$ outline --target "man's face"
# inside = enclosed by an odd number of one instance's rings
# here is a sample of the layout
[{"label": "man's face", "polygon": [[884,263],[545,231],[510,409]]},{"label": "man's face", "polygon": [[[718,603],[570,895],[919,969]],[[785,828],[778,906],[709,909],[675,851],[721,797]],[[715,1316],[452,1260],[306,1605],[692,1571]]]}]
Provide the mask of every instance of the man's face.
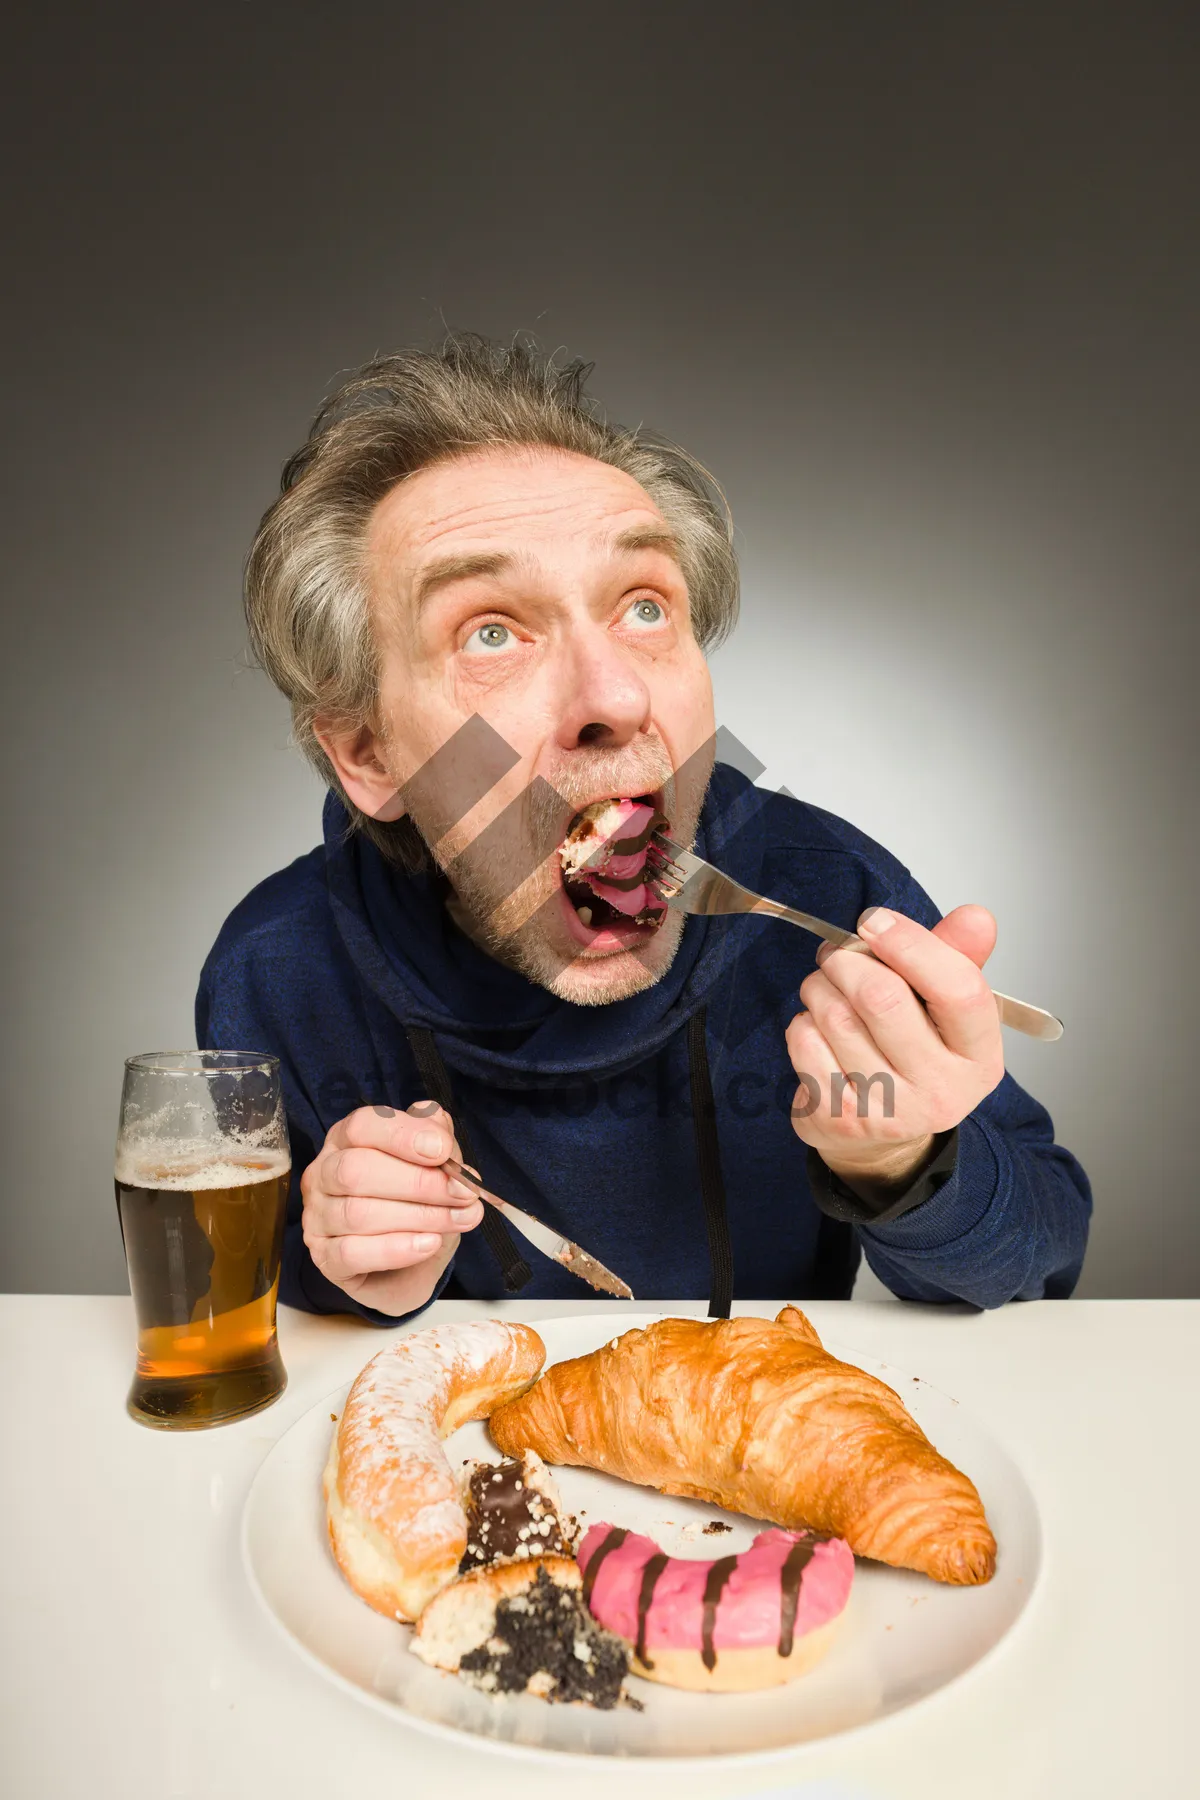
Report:
[{"label": "man's face", "polygon": [[577,811],[594,800],[652,795],[667,815],[673,837],[691,842],[712,764],[713,710],[709,671],[691,630],[687,589],[666,520],[644,490],[627,474],[573,453],[536,449],[479,451],[421,471],[395,488],[375,509],[367,545],[374,622],[381,650],[380,711],[385,730],[373,750],[393,786],[401,787],[478,714],[520,758],[498,785],[460,818],[443,793],[430,800],[419,781],[407,799],[411,816],[451,878],[461,922],[491,953],[565,999],[588,1005],[620,999],[659,980],[675,954],[684,920],[673,912],[659,928],[626,922],[597,929],[584,925],[564,888],[557,848]]}]

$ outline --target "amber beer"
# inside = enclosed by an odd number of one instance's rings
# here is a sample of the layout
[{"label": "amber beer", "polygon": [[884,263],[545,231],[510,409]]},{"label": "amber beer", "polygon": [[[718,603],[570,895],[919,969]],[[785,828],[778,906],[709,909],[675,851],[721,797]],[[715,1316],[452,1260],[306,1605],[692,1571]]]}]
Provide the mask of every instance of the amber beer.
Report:
[{"label": "amber beer", "polygon": [[276,1335],[276,1307],[290,1168],[275,1075],[258,1059],[258,1084],[241,1082],[242,1070],[228,1066],[227,1053],[177,1053],[226,1058],[222,1067],[176,1071],[208,1078],[216,1104],[197,1103],[197,1090],[166,1083],[160,1067],[141,1080],[150,1090],[140,1107],[129,1102],[130,1070],[116,1163],[115,1192],[137,1323],[137,1359],[127,1407],[140,1422],[167,1428],[195,1428],[249,1415],[276,1399],[287,1383]]}]

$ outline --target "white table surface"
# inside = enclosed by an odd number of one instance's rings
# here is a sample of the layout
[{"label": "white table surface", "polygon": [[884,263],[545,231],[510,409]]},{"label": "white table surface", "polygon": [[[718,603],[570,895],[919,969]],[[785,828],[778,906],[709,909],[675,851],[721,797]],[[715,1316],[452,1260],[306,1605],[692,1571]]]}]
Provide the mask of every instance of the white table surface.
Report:
[{"label": "white table surface", "polygon": [[[987,1314],[888,1303],[813,1303],[807,1307],[819,1331],[953,1393],[1021,1463],[1038,1501],[1045,1532],[1044,1576],[1010,1642],[963,1682],[865,1735],[836,1739],[756,1768],[696,1764],[687,1774],[631,1764],[528,1765],[430,1738],[355,1701],[305,1665],[262,1614],[241,1573],[238,1538],[243,1502],[263,1456],[295,1419],[353,1375],[389,1336],[353,1321],[279,1312],[289,1388],[272,1408],[235,1426],[181,1435],[139,1428],[123,1411],[134,1351],[131,1302],[120,1297],[0,1296],[0,1385],[7,1470],[0,1492],[2,1678],[0,1685],[0,1792],[17,1800],[169,1800],[175,1796],[265,1800],[544,1795],[705,1796],[775,1793],[824,1800],[1015,1796],[1179,1796],[1200,1791],[1194,1736],[1200,1586],[1195,1538],[1200,1475],[1200,1301],[1021,1303]],[[529,1320],[605,1305],[619,1319],[619,1302],[441,1304],[420,1322],[498,1313]],[[736,1312],[770,1314],[768,1304],[738,1304]]]}]

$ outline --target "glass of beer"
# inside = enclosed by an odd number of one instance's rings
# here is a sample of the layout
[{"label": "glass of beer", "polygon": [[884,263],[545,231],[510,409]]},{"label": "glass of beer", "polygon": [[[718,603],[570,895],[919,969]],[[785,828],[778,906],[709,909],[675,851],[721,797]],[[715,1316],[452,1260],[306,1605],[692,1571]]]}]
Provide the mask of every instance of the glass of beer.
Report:
[{"label": "glass of beer", "polygon": [[115,1168],[116,1199],[138,1329],[137,1364],[126,1407],[136,1420],[151,1427],[185,1430],[212,1426],[250,1415],[273,1403],[287,1383],[276,1335],[276,1305],[290,1170],[290,1155],[277,1058],[256,1051],[149,1052],[126,1060]]}]

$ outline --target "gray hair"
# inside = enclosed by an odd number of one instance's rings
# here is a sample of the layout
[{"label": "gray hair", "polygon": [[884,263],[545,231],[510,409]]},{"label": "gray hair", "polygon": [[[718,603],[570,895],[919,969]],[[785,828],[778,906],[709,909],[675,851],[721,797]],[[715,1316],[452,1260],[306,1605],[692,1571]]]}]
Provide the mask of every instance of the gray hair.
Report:
[{"label": "gray hair", "polygon": [[365,573],[365,546],[373,510],[396,484],[424,467],[494,446],[546,447],[574,452],[621,469],[641,485],[676,532],[696,640],[707,650],[728,634],[738,615],[739,583],[729,508],[717,482],[701,464],[678,445],[609,423],[583,389],[594,366],[577,359],[560,367],[520,337],[503,346],[474,333],[454,333],[432,351],[412,349],[368,362],[340,387],[319,410],[305,442],[284,466],[280,496],[263,517],[247,560],[245,611],[255,657],[291,703],[295,740],[343,802],[353,823],[391,860],[411,870],[428,863],[424,847],[410,819],[383,823],[364,814],[350,801],[314,732],[318,717],[341,730],[366,726],[384,736],[387,728],[378,715],[379,660]]}]

